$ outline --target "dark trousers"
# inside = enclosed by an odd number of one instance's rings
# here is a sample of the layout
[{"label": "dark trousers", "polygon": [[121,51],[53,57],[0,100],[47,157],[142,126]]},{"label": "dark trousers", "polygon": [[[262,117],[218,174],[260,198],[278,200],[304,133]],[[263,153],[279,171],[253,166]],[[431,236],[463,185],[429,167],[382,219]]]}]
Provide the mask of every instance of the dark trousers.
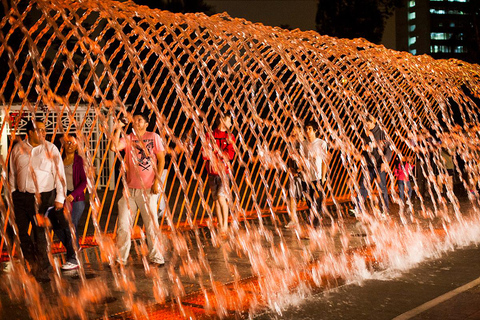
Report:
[{"label": "dark trousers", "polygon": [[[30,264],[34,275],[44,275],[52,269],[48,259],[47,246],[47,241],[45,228],[38,226],[35,217],[37,213],[44,215],[48,207],[54,206],[55,194],[55,190],[49,192],[45,192],[40,194],[41,201],[37,211],[36,204],[35,194],[26,192],[14,191],[12,195],[16,223],[18,228],[21,247],[24,257]],[[30,222],[32,225],[32,230],[29,236],[28,229]]]},{"label": "dark trousers", "polygon": [[322,215],[322,206],[324,198],[322,190],[323,186],[321,181],[317,180],[318,181],[314,181],[306,183],[307,194],[306,195],[307,204],[310,210],[310,223],[313,225],[317,225],[320,220],[319,220]]},{"label": "dark trousers", "polygon": [[[368,167],[368,179],[363,176],[360,182],[360,197],[359,201],[363,203],[368,196],[367,184],[371,184],[375,182],[377,177],[377,170],[373,167]],[[389,198],[387,186],[387,177],[385,172],[378,170],[380,179],[378,182],[380,188],[379,193],[381,193],[383,201],[380,201],[380,205],[383,210],[387,212],[389,211]],[[358,209],[360,210],[360,205],[358,205]]]}]

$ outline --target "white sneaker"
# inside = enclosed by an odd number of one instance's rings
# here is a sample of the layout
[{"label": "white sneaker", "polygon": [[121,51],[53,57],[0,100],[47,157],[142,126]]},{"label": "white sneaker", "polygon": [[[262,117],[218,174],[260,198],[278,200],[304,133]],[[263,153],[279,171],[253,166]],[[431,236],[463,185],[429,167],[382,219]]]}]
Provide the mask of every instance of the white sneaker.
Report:
[{"label": "white sneaker", "polygon": [[154,265],[161,266],[165,264],[165,261],[163,257],[159,258],[156,258],[150,259],[150,263]]},{"label": "white sneaker", "polygon": [[286,225],[285,226],[286,229],[290,229],[296,227],[297,223],[294,221],[292,220]]},{"label": "white sneaker", "polygon": [[73,270],[79,268],[79,265],[74,263],[68,262],[67,262],[61,266],[61,269],[64,270]]},{"label": "white sneaker", "polygon": [[9,273],[11,272],[13,268],[13,264],[12,261],[6,261],[3,266],[3,272],[5,273]]}]

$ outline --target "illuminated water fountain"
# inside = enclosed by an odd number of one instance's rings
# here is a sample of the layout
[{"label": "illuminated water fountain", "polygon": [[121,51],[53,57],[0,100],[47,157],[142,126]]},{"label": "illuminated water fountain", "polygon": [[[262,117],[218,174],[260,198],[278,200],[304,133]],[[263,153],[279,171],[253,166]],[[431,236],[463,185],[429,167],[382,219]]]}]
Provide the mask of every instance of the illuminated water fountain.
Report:
[{"label": "illuminated water fountain", "polygon": [[[78,290],[68,290],[58,265],[52,287],[56,299],[47,299],[40,287],[19,262],[4,279],[9,282],[11,298],[26,299],[31,318],[77,315],[87,319],[89,306],[102,301],[114,291],[122,292],[122,303],[138,318],[146,315],[151,302],[174,301],[183,316],[196,316],[185,304],[187,291],[182,278],[197,282],[205,309],[222,317],[232,311],[253,313],[266,306],[280,312],[291,294],[305,295],[315,286],[325,286],[330,278],[356,282],[372,275],[366,253],[382,268],[407,269],[427,257],[479,240],[478,155],[478,100],[480,91],[480,66],[453,60],[446,61],[392,51],[360,39],[350,40],[330,38],[313,32],[289,31],[231,18],[225,14],[208,17],[202,14],[175,14],[113,1],[40,1],[5,3],[0,35],[2,124],[2,188],[6,199],[0,207],[4,223],[13,216],[6,164],[14,139],[24,133],[25,121],[38,112],[47,117],[52,140],[75,127],[88,177],[89,211],[84,231],[79,232],[81,245],[97,244],[103,261],[112,265],[113,287],[102,277],[88,279],[84,269],[80,268]],[[169,202],[161,222],[161,249],[167,256],[167,266],[160,270],[145,264],[143,274],[151,282],[152,296],[144,300],[135,295],[136,285],[132,269],[113,266],[115,257],[116,200],[123,186],[123,172],[117,168],[124,156],[108,151],[114,126],[130,111],[142,108],[149,111],[155,121],[151,128],[162,136],[171,156],[164,196]],[[393,203],[391,215],[382,220],[375,194],[367,202],[367,209],[355,219],[348,214],[351,198],[359,192],[358,176],[364,169],[359,157],[363,147],[360,139],[368,113],[375,116],[386,132],[395,155],[416,156],[418,176],[427,176],[425,193],[417,180],[413,188],[421,195],[416,203],[400,204],[391,165],[388,188]],[[304,212],[300,231],[285,230],[288,170],[285,164],[288,154],[295,154],[291,133],[294,125],[312,119],[320,125],[319,136],[328,142],[328,180],[324,189],[328,206],[323,214],[321,227],[311,228]],[[231,213],[230,229],[226,239],[218,236],[200,150],[215,119],[223,115],[232,115],[236,156],[232,164]],[[443,146],[455,154],[455,170],[468,197],[459,202],[450,185],[445,196],[438,180],[446,180],[439,146],[431,143],[430,133],[443,142]],[[209,256],[214,251],[222,253],[233,291],[219,282]],[[247,260],[255,281],[246,286],[235,259]],[[11,257],[19,238],[8,239],[2,227],[3,246]],[[136,252],[144,253],[145,241],[140,231]],[[439,169],[436,179],[433,168]]]}]

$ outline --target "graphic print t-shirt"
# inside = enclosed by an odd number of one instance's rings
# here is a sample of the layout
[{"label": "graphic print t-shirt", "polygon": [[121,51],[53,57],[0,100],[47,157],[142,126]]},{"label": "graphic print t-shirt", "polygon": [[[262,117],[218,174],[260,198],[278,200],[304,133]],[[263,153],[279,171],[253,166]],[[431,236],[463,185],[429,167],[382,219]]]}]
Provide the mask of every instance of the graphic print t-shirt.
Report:
[{"label": "graphic print t-shirt", "polygon": [[151,132],[146,132],[141,138],[140,142],[133,133],[129,134],[126,139],[121,139],[126,143],[124,160],[126,161],[127,173],[127,183],[129,188],[142,189],[147,189],[152,187],[155,177],[157,159],[155,154],[164,150],[160,137],[158,134]]}]

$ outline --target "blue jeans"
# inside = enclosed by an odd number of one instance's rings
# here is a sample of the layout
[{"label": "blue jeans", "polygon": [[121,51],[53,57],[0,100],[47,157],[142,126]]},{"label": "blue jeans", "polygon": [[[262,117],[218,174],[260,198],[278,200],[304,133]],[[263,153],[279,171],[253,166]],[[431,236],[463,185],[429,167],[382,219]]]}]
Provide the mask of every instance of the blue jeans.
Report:
[{"label": "blue jeans", "polygon": [[405,196],[404,192],[405,186],[405,184],[408,189],[408,196],[410,200],[412,196],[412,189],[411,182],[408,180],[405,181],[401,180],[397,180],[398,183],[399,195],[402,202],[405,202]]},{"label": "blue jeans", "polygon": [[[78,263],[72,240],[72,235],[68,226],[62,226],[64,227],[56,230],[55,229],[55,233],[64,246],[66,250],[66,261],[73,263]],[[71,215],[72,224],[74,225],[75,230],[77,249],[79,246],[77,228],[78,223],[81,217],[85,207],[85,201],[76,201],[72,202]]]},{"label": "blue jeans", "polygon": [[[364,175],[360,181],[360,193],[361,197],[359,197],[359,201],[363,202],[364,202],[368,195],[368,191],[366,187],[365,188],[366,183],[372,184],[375,180],[377,172],[376,172],[375,168],[370,168],[369,166],[368,171],[368,179],[366,179]],[[385,211],[389,212],[389,197],[386,182],[386,172],[380,171],[379,172],[380,179],[379,184],[383,199],[384,200],[379,202],[382,208],[385,206]],[[358,207],[359,211],[361,207],[359,202],[357,207]]]}]

